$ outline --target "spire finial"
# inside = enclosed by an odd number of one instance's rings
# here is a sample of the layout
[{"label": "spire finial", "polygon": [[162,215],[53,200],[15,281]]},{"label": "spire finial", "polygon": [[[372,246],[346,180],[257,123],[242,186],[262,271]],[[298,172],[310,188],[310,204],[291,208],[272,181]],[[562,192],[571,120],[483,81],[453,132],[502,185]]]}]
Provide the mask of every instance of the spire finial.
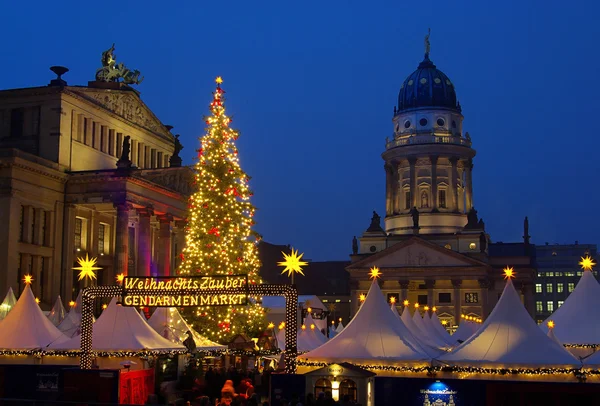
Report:
[{"label": "spire finial", "polygon": [[431,30],[432,29],[428,28],[428,32],[424,39],[425,51],[425,58],[427,59],[429,58],[430,50],[430,41],[429,41]]}]

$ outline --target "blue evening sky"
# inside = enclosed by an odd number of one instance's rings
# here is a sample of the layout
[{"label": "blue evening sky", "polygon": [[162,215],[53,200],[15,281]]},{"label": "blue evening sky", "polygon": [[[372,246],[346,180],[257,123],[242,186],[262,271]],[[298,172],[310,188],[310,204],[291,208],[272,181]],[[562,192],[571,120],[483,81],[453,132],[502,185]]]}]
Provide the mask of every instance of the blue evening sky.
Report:
[{"label": "blue evening sky", "polygon": [[521,241],[523,217],[528,215],[534,243],[597,243],[599,222],[598,153],[600,146],[600,81],[598,75],[600,26],[597,22],[600,3],[589,1],[373,1],[300,1],[277,1],[116,1],[6,2],[2,7],[3,62],[0,66],[0,89],[44,85],[54,76],[47,68],[58,63],[72,70],[64,77],[72,85],[82,85],[93,79],[102,52],[115,41],[117,60],[141,71],[146,80],[138,87],[143,99],[164,123],[174,125],[185,145],[184,162],[190,165],[204,128],[203,115],[207,114],[216,75],[222,75],[228,98],[226,106],[242,136],[238,139],[242,168],[251,176],[257,215],[257,229],[269,242],[293,245],[313,260],[348,259],[353,235],[360,235],[368,226],[373,209],[383,214],[385,201],[383,153],[385,137],[392,133],[391,119],[400,85],[423,58],[423,36],[431,26],[431,60],[454,81],[465,118],[464,129],[470,133],[477,153],[474,169],[474,203],[494,241]]}]

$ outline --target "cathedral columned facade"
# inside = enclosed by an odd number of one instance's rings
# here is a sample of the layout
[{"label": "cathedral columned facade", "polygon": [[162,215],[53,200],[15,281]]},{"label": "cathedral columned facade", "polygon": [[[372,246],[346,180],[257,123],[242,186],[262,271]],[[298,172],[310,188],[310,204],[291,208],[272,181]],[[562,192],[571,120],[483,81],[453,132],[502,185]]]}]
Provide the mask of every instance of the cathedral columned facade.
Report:
[{"label": "cathedral columned facade", "polygon": [[[27,274],[33,275],[32,290],[47,310],[60,293],[65,304],[74,298],[80,288],[90,283],[114,285],[116,275],[122,273],[133,275],[170,275],[175,268],[185,239],[184,223],[193,176],[192,169],[182,166],[178,154],[182,147],[170,126],[163,124],[143,102],[138,91],[129,86],[137,77],[128,77],[129,83],[120,80],[112,49],[103,54],[103,66],[99,71],[111,73],[115,78],[98,77],[84,86],[69,86],[61,76],[69,70],[60,66],[51,68],[58,77],[45,86],[0,91],[0,212],[4,221],[0,233],[0,293],[12,287],[16,294],[23,288],[22,278]],[[79,280],[77,268],[79,258],[97,259],[96,280]]]},{"label": "cathedral columned facade", "polygon": [[470,134],[463,131],[463,115],[454,84],[430,59],[428,39],[424,60],[401,84],[397,105],[394,109],[392,138],[387,137],[385,150],[382,154],[386,179],[386,211],[382,226],[380,216],[374,211],[370,226],[353,244],[352,263],[347,267],[351,280],[353,312],[359,308],[361,294],[367,293],[370,283],[368,273],[371,267],[379,267],[384,277],[380,282],[382,290],[401,309],[407,299],[411,312],[436,307],[439,317],[451,326],[459,324],[462,315],[484,319],[493,308],[503,287],[501,270],[506,266],[514,267],[517,274],[516,284],[520,288],[524,304],[530,313],[534,312],[532,283],[535,272],[535,246],[529,243],[528,224],[524,222],[524,241],[517,243],[493,243],[474,207],[473,174],[473,161],[476,154]]}]

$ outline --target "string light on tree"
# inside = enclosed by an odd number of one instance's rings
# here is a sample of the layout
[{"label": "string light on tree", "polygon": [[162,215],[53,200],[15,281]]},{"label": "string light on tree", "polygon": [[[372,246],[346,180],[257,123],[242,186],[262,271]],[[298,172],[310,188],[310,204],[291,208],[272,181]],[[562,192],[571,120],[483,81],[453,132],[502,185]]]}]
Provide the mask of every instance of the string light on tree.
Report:
[{"label": "string light on tree", "polygon": [[282,251],[284,258],[285,259],[277,264],[284,267],[282,274],[287,272],[291,279],[291,283],[294,284],[294,274],[298,273],[304,276],[302,269],[302,267],[308,265],[308,262],[301,260],[303,253],[298,255],[298,250],[294,250],[293,247],[289,255]]},{"label": "string light on tree", "polygon": [[[200,139],[193,186],[194,192],[188,202],[188,213],[186,233],[186,246],[181,255],[181,264],[178,270],[179,276],[247,275],[250,287],[262,283],[258,273],[260,266],[257,249],[260,236],[253,231],[255,210],[250,201],[252,193],[249,187],[249,176],[241,169],[236,142],[240,133],[230,127],[231,119],[226,115],[224,91],[221,87],[223,80],[220,76],[215,79],[216,86],[210,106],[210,115],[205,117],[206,131]],[[234,336],[243,332],[253,337],[263,331],[266,325],[264,310],[261,306],[259,297],[251,296],[248,305],[191,308],[184,310],[184,315],[193,328],[214,341],[226,343]]]}]

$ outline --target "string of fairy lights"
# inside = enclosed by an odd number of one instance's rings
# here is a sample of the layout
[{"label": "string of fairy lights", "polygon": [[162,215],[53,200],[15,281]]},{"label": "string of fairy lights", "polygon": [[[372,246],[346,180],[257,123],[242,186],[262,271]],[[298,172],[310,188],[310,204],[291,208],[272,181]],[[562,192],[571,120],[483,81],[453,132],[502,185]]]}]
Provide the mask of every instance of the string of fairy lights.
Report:
[{"label": "string of fairy lights", "polygon": [[[210,108],[211,115],[205,118],[207,126],[204,136],[200,139],[201,147],[198,151],[194,185],[196,192],[190,197],[188,206],[189,212],[186,231],[186,246],[181,255],[182,264],[177,272],[181,275],[217,275],[246,274],[251,285],[261,284],[258,272],[260,265],[257,253],[257,245],[261,237],[253,231],[255,209],[250,200],[252,193],[248,186],[249,177],[240,167],[238,152],[235,142],[239,136],[239,131],[230,128],[231,118],[226,115],[224,91],[221,87],[223,80],[218,76]],[[261,331],[266,326],[264,310],[260,305],[259,297],[252,297],[249,304],[245,306],[209,307],[204,306],[185,311],[188,320],[192,326],[213,341],[224,342],[239,333]]]}]

